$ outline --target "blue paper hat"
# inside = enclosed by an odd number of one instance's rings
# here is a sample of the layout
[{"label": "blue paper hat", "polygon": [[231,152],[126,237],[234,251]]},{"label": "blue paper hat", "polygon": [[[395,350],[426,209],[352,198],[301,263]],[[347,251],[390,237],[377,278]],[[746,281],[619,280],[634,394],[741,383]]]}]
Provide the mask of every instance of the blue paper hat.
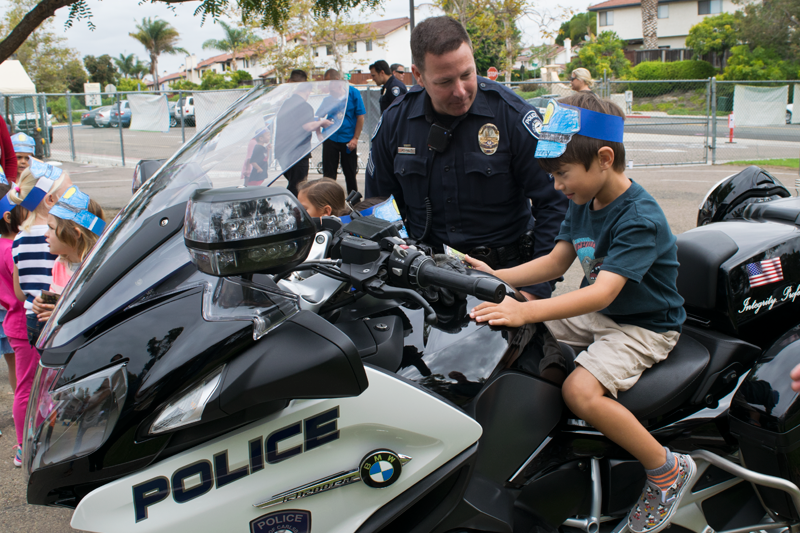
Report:
[{"label": "blue paper hat", "polygon": [[32,137],[21,132],[19,132],[11,136],[12,143],[15,153],[19,154],[20,153],[35,154],[35,141]]},{"label": "blue paper hat", "polygon": [[54,183],[60,178],[63,173],[61,169],[34,159],[32,159],[29,169],[33,175],[38,180],[36,184],[27,195],[20,205],[32,212],[40,204],[42,200],[50,191]]},{"label": "blue paper hat", "polygon": [[0,166],[0,184],[3,184],[8,185],[9,183],[5,174],[2,168],[2,166]]},{"label": "blue paper hat", "polygon": [[624,126],[624,121],[622,117],[595,112],[590,110],[559,103],[551,99],[548,104],[535,154],[535,158],[556,158],[561,156],[566,150],[567,145],[575,134],[611,142],[623,142]]},{"label": "blue paper hat", "polygon": [[48,213],[63,220],[70,220],[100,236],[105,226],[105,222],[94,214],[88,211],[90,199],[88,195],[79,190],[78,187],[74,185],[68,188],[56,204]]}]

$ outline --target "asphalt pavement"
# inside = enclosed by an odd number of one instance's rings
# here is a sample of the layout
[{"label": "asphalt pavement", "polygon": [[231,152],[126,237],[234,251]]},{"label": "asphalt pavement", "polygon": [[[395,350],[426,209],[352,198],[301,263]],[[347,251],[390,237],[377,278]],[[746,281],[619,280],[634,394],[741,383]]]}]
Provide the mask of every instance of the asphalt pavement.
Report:
[{"label": "asphalt pavement", "polygon": [[[12,397],[5,363],[0,363],[0,430],[4,434],[0,438],[0,533],[65,533],[73,531],[69,526],[71,510],[33,506],[26,504],[26,483],[22,470],[13,467],[11,449],[16,440],[14,425],[11,416]],[[628,170],[628,176],[639,183],[653,195],[660,204],[665,213],[674,233],[678,234],[695,227],[698,207],[705,194],[716,182],[744,168],[733,166],[685,166],[669,168],[639,169]],[[73,181],[107,208],[120,208],[130,197],[130,169],[97,167],[65,163],[64,168],[71,174]],[[565,282],[558,287],[558,294],[579,287],[582,274],[580,266],[576,263],[567,274]],[[776,168],[769,171],[794,191],[792,187],[798,175],[796,170]],[[363,174],[359,180],[359,186],[363,188]]]}]

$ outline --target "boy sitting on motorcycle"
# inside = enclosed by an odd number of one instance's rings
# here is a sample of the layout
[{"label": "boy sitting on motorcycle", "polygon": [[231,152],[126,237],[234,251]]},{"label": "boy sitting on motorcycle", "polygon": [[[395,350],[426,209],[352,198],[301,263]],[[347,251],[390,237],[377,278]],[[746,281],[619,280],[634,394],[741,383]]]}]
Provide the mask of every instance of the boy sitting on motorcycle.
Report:
[{"label": "boy sitting on motorcycle", "polygon": [[[508,296],[501,304],[483,303],[470,312],[473,319],[496,326],[513,326],[543,322],[555,339],[586,349],[576,357],[576,369],[564,381],[562,395],[570,410],[637,458],[647,470],[647,480],[642,495],[628,516],[629,528],[636,533],[655,533],[667,527],[685,491],[690,490],[697,468],[689,455],[675,454],[655,440],[629,410],[616,401],[617,393],[632,388],[644,370],[665,359],[677,342],[686,315],[676,285],[678,264],[676,240],[659,205],[643,188],[625,176],[624,115],[617,105],[600,99],[587,91],[548,104],[535,156],[543,169],[551,173],[555,187],[572,200],[551,254],[510,269],[493,271],[484,263],[468,257],[467,261],[475,268],[495,275],[513,286],[524,286],[551,280],[563,275],[578,256],[586,278],[581,289],[545,300],[520,302]],[[542,363],[564,361],[560,353],[545,358]]]}]

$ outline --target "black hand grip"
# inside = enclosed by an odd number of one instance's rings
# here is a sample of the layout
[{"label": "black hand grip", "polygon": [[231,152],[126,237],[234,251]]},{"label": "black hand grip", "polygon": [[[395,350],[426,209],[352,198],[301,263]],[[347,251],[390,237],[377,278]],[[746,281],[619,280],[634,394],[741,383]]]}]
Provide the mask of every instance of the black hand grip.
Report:
[{"label": "black hand grip", "polygon": [[421,286],[434,285],[473,295],[482,300],[500,304],[506,295],[505,285],[500,281],[486,277],[470,276],[439,267],[431,260],[427,260],[420,265],[417,277]]}]

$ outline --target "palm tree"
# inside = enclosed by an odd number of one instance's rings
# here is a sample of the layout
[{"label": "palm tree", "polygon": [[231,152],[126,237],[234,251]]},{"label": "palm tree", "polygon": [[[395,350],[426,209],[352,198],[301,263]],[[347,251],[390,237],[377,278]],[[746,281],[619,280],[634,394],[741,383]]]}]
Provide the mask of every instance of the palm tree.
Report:
[{"label": "palm tree", "polygon": [[259,40],[258,37],[249,32],[248,30],[235,28],[230,26],[221,20],[216,20],[223,29],[225,34],[223,39],[219,40],[214,39],[210,39],[204,42],[202,46],[203,49],[215,49],[232,54],[232,62],[231,66],[233,71],[237,71],[237,66],[236,55],[248,46],[253,44]]},{"label": "palm tree", "polygon": [[144,62],[137,58],[135,63],[132,68],[131,72],[133,77],[137,79],[141,79],[145,75],[150,72],[150,63]]},{"label": "palm tree", "polygon": [[158,69],[158,57],[163,53],[169,54],[184,53],[189,53],[182,48],[176,46],[180,37],[178,31],[167,22],[157,18],[151,19],[147,17],[142,19],[142,22],[136,25],[138,32],[128,34],[141,43],[149,53],[150,59],[150,72],[153,77],[154,82],[154,86],[157,90],[159,86]]},{"label": "palm tree", "polygon": [[643,49],[658,49],[657,28],[657,20],[658,0],[642,0],[641,5],[642,26],[643,36]]},{"label": "palm tree", "polygon": [[124,77],[129,78],[133,76],[134,72],[134,68],[136,60],[136,56],[134,54],[130,54],[126,56],[120,53],[119,58],[114,58],[113,60],[117,68]]}]

